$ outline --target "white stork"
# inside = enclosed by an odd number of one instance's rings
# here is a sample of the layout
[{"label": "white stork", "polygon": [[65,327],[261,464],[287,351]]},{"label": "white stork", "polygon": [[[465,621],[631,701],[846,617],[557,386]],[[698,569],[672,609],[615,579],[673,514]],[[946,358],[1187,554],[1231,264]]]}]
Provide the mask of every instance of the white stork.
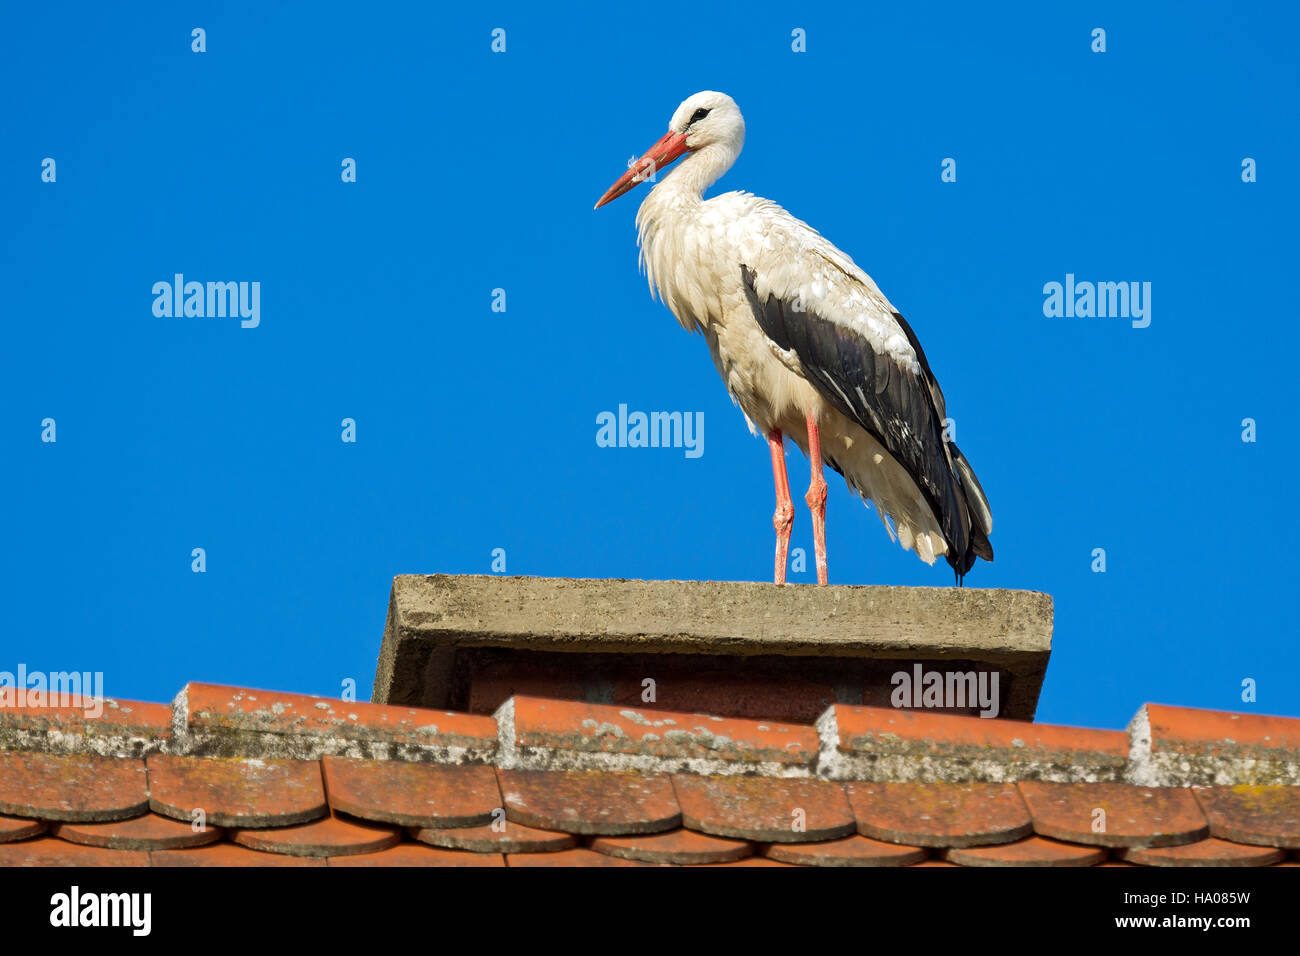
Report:
[{"label": "white stork", "polygon": [[955,443],[944,440],[945,400],[915,334],[868,275],[815,230],[770,201],[736,190],[704,201],[702,194],[732,166],[742,149],[746,124],[735,102],[724,93],[705,91],[691,96],[676,109],[667,132],[598,200],[597,208],[627,192],[685,154],[687,158],[652,188],[637,214],[641,263],[651,286],[687,331],[703,333],[718,371],[754,431],[768,437],[777,490],[775,582],[783,585],[794,512],[785,469],[783,436],[789,436],[811,459],[811,482],[806,498],[813,516],[818,584],[827,584],[824,462],[838,471],[864,499],[875,503],[888,534],[930,564],[943,554],[960,582],[978,557],[992,562],[990,507],[974,473]]}]

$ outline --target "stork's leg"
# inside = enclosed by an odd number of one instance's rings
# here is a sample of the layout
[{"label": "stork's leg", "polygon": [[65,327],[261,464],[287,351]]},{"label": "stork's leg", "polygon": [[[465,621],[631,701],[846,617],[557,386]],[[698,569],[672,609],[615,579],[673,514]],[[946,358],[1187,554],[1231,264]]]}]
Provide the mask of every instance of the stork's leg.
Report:
[{"label": "stork's leg", "polygon": [[819,429],[815,416],[809,414],[806,419],[811,470],[811,482],[805,499],[812,513],[814,534],[815,556],[818,584],[823,585],[828,584],[828,575],[825,536],[825,504],[827,496],[827,485],[824,479]]},{"label": "stork's leg", "polygon": [[785,464],[783,437],[780,430],[775,429],[770,432],[768,437],[771,455],[777,502],[773,522],[777,535],[775,562],[775,584],[785,585],[789,541],[793,524],[794,510],[790,494]]}]

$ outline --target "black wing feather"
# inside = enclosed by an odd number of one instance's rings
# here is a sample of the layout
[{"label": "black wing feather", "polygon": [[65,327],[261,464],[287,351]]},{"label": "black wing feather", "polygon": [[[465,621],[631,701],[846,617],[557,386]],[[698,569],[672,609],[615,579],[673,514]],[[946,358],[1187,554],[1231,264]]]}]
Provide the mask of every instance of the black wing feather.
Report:
[{"label": "black wing feather", "polygon": [[741,267],[746,291],[760,328],[777,346],[795,352],[811,381],[826,400],[869,432],[912,477],[932,510],[949,545],[947,559],[961,579],[978,557],[993,560],[987,533],[988,504],[967,463],[956,447],[943,440],[944,399],[915,334],[899,314],[893,314],[916,353],[922,374],[917,376],[887,355],[878,354],[864,337],[810,310],[796,311],[794,304],[771,294],[760,300],[755,288],[756,274],[752,268]]}]

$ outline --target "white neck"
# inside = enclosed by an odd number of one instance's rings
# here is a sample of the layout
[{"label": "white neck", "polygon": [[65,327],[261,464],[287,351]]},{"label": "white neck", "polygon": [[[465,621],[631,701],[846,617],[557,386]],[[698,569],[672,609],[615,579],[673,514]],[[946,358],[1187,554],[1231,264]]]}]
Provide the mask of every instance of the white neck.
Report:
[{"label": "white neck", "polygon": [[690,153],[653,188],[651,193],[670,194],[673,198],[700,200],[704,191],[716,182],[733,164],[740,150],[723,143],[713,143]]},{"label": "white neck", "polygon": [[707,318],[707,313],[688,304],[708,300],[707,290],[692,286],[690,276],[682,276],[685,285],[677,281],[674,263],[681,261],[684,254],[683,242],[690,229],[701,221],[704,202],[701,195],[732,166],[740,148],[715,143],[692,152],[653,188],[640,207],[636,218],[641,264],[652,287],[687,330],[696,331]]}]

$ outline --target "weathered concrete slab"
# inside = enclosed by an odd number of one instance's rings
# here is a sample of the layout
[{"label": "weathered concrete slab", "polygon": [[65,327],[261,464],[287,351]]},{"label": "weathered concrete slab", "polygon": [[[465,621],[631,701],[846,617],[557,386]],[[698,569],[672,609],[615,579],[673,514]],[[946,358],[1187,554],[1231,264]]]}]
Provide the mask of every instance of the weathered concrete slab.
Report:
[{"label": "weathered concrete slab", "polygon": [[860,586],[777,586],[765,583],[563,579],[466,575],[396,576],[375,681],[374,702],[459,709],[489,710],[500,702],[489,693],[499,683],[497,697],[524,682],[536,693],[543,675],[568,672],[578,688],[567,697],[612,703],[639,691],[648,662],[669,675],[667,694],[689,683],[690,670],[724,671],[729,680],[741,682],[729,692],[752,699],[732,709],[733,714],[786,704],[796,688],[825,687],[830,700],[809,701],[808,705],[879,703],[891,690],[889,675],[921,665],[923,669],[972,668],[1001,674],[999,717],[1032,720],[1050,651],[1053,607],[1050,595],[1030,591]]}]

